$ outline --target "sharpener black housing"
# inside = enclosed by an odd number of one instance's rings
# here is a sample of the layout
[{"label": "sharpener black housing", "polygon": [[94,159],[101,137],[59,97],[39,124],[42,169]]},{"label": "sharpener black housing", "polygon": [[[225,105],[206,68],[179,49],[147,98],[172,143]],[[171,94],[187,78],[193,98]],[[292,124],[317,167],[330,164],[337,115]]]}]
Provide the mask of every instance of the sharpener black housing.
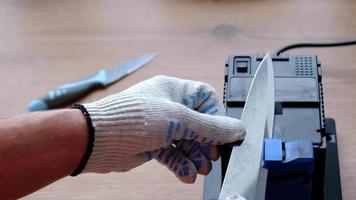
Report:
[{"label": "sharpener black housing", "polygon": [[[315,55],[291,55],[283,54],[278,56],[272,55],[273,64],[275,76],[275,117],[273,134],[273,138],[281,138],[284,142],[297,141],[312,141],[314,151],[312,175],[307,175],[300,172],[292,171],[286,175],[278,175],[278,171],[270,171],[268,175],[265,199],[287,199],[291,200],[296,199],[322,199],[329,200],[342,199],[339,169],[335,122],[332,118],[325,118],[321,67],[320,63]],[[229,57],[225,65],[224,90],[224,102],[228,116],[236,118],[240,118],[250,85],[257,69],[264,56],[264,54],[252,56],[234,55]],[[217,199],[225,174],[232,148],[228,146],[224,146],[220,148],[222,154],[221,159],[213,163],[213,169],[206,179],[204,189],[204,200]]]}]

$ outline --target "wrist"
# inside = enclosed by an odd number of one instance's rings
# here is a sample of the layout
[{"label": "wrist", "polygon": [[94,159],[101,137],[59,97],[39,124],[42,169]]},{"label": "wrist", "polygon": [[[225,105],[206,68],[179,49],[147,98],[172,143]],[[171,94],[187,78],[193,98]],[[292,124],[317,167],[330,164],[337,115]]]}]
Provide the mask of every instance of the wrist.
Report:
[{"label": "wrist", "polygon": [[81,127],[85,127],[86,133],[85,135],[86,147],[82,154],[82,156],[79,163],[76,168],[72,171],[71,176],[75,176],[81,173],[87,164],[88,161],[92,153],[95,138],[94,134],[94,130],[90,116],[90,115],[84,106],[79,104],[75,104],[72,108],[76,110],[74,111],[78,113],[83,117],[80,118],[82,119],[78,121]]},{"label": "wrist", "polygon": [[143,136],[146,132],[144,128],[145,124],[142,101],[131,95],[121,93],[107,97],[96,102],[85,104],[83,105],[90,116],[94,132],[94,137],[93,150],[83,171],[84,172],[90,172],[105,173],[113,171],[127,171],[129,168],[126,162],[132,156],[133,152],[137,151],[138,142],[135,138],[133,133],[137,133]]}]

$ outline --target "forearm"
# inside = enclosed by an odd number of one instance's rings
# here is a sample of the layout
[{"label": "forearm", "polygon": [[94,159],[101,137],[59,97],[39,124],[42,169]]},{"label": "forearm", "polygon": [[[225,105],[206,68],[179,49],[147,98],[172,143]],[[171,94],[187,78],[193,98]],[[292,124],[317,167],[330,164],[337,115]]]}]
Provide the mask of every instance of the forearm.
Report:
[{"label": "forearm", "polygon": [[41,112],[26,114],[3,120],[0,120],[0,198],[17,198],[26,195],[68,175],[72,173],[78,166],[87,148],[88,133],[86,121],[80,110],[68,109],[46,112]]}]

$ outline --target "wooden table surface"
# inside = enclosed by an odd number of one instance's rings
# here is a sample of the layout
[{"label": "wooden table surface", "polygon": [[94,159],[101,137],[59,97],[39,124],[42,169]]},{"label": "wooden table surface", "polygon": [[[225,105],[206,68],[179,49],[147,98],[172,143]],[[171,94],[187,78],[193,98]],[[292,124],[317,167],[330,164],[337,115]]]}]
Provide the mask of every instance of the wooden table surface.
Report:
[{"label": "wooden table surface", "polygon": [[[154,51],[159,51],[159,57],[139,71],[106,89],[94,92],[79,101],[88,102],[122,90],[140,81],[158,74],[163,74],[208,82],[214,86],[222,94],[224,62],[228,55],[237,53],[248,54],[271,51],[288,44],[301,41],[341,40],[356,37],[356,1],[310,0],[293,1],[261,0],[214,0],[79,0],[75,1],[61,0],[46,1],[42,0],[1,0],[0,5],[0,81],[1,88],[0,103],[0,118],[26,112],[29,101],[42,95],[61,84],[81,78],[94,73],[103,67],[124,61],[128,58]],[[112,173],[104,175],[87,174],[74,178],[69,177],[59,181],[27,197],[27,199],[202,199],[203,176],[198,178],[196,184],[188,185],[181,183],[164,167],[153,161],[126,173]],[[356,183],[356,135],[355,131],[356,109],[356,47],[327,49],[304,49],[292,51],[291,53],[316,53],[322,62],[326,109],[327,116],[336,118],[337,124],[343,195],[344,199],[356,199],[354,190]]]}]

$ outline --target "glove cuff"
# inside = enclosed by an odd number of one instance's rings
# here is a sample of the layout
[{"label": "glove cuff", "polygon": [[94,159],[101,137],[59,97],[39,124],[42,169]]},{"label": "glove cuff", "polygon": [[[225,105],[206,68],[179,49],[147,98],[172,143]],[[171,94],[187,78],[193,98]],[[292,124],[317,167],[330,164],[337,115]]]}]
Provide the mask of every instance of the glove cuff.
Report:
[{"label": "glove cuff", "polygon": [[109,96],[96,102],[83,105],[89,114],[94,128],[94,135],[95,139],[93,145],[93,151],[83,171],[84,172],[90,172],[105,173],[113,171],[128,171],[130,163],[125,162],[132,153],[137,149],[138,143],[132,135],[132,133],[141,135],[145,134],[144,126],[145,122],[143,112],[143,102],[131,95],[120,93],[118,94]]}]

